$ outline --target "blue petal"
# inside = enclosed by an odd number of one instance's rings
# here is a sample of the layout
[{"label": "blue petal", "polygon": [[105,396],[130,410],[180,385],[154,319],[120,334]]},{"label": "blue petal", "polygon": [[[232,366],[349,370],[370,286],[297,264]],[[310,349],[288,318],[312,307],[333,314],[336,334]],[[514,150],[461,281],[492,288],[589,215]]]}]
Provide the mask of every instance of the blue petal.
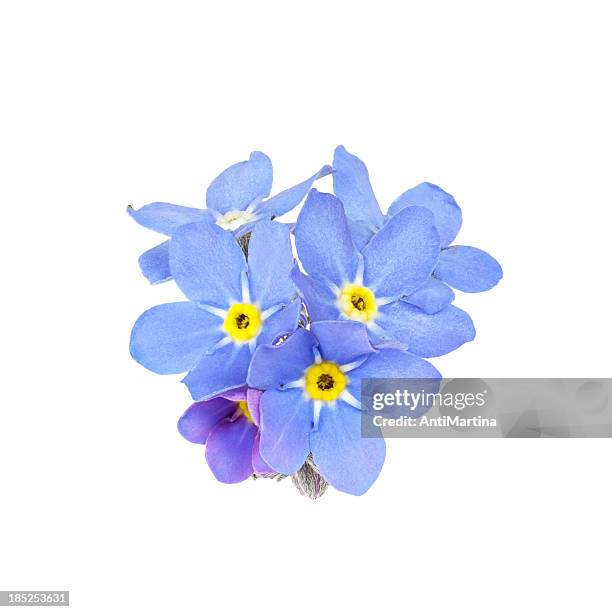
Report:
[{"label": "blue petal", "polygon": [[365,285],[373,289],[378,297],[398,298],[404,295],[408,295],[425,283],[432,273],[439,256],[439,238],[436,230],[432,213],[425,208],[417,207],[409,207],[389,219],[382,229],[375,234],[363,251],[365,263]]},{"label": "blue petal", "polygon": [[350,372],[351,386],[365,378],[409,378],[418,379],[429,378],[440,379],[441,375],[433,365],[423,359],[403,350],[393,349],[382,349],[373,354],[360,366]]},{"label": "blue petal", "polygon": [[317,342],[315,336],[310,332],[304,329],[299,329],[286,340],[278,346],[266,345],[259,345],[253,356],[249,370],[247,381],[249,387],[264,390],[278,387],[302,378],[305,370],[314,362],[314,355],[313,348]]},{"label": "blue petal", "polygon": [[172,276],[169,264],[169,241],[165,241],[142,254],[138,261],[143,274],[151,284],[156,284],[170,280]]},{"label": "blue petal", "polygon": [[301,313],[301,303],[298,298],[291,303],[282,308],[281,310],[271,315],[264,321],[262,329],[260,333],[257,337],[257,344],[272,344],[281,336],[294,332],[296,330]]},{"label": "blue petal", "polygon": [[442,248],[448,246],[455,238],[462,224],[462,213],[454,198],[439,187],[430,183],[424,182],[400,195],[392,204],[387,214],[394,215],[408,206],[421,206],[429,209],[434,214],[436,226],[439,234]]},{"label": "blue petal", "polygon": [[216,350],[213,354],[207,354],[201,357],[194,369],[189,372],[182,382],[187,386],[194,401],[206,400],[230,390],[245,385],[249,364],[251,360],[251,353],[248,344],[238,345],[232,343]]},{"label": "blue petal", "polygon": [[334,192],[340,199],[344,205],[348,217],[355,221],[363,221],[374,228],[379,228],[383,222],[383,216],[370,184],[367,168],[359,158],[347,152],[343,146],[339,146],[335,149],[333,166],[334,170],[333,178]]},{"label": "blue petal", "polygon": [[231,234],[214,224],[202,223],[194,223],[180,227],[170,241],[170,267],[177,285],[189,299],[222,308],[226,308],[232,300],[241,301],[241,284],[242,274],[246,269],[246,262],[242,251]]},{"label": "blue petal", "polygon": [[236,403],[223,397],[217,397],[207,401],[193,403],[180,418],[177,425],[180,434],[186,439],[191,442],[199,444],[205,444],[210,431],[224,418],[232,416],[236,409]]},{"label": "blue petal", "polygon": [[354,321],[321,321],[312,323],[311,330],[318,340],[320,353],[324,359],[340,364],[347,364],[364,357],[374,351],[370,342],[366,326],[362,323]]},{"label": "blue petal", "polygon": [[178,302],[158,305],[144,312],[135,323],[132,331],[130,343],[130,353],[135,360],[148,369],[160,374],[173,374],[187,371],[197,363],[200,357],[216,343],[223,335],[219,318],[201,309],[195,304],[188,302]]},{"label": "blue petal", "polygon": [[276,216],[280,216],[288,212],[300,204],[307,194],[315,180],[328,175],[333,171],[329,165],[325,165],[316,173],[307,180],[279,193],[265,201],[261,206],[256,209],[258,216],[264,215],[269,218]]},{"label": "blue petal", "polygon": [[371,239],[375,232],[371,227],[371,226],[362,221],[352,221],[349,217],[348,221],[351,234],[354,244],[359,251],[362,251]]},{"label": "blue petal", "polygon": [[312,419],[313,415],[312,404],[304,399],[302,391],[298,389],[285,390],[287,391],[268,390],[262,396],[260,401],[261,427],[260,452],[263,458],[273,469],[282,474],[293,474],[304,464],[309,452],[309,433],[312,426]]},{"label": "blue petal", "polygon": [[408,296],[402,297],[403,301],[418,307],[429,314],[434,314],[445,308],[453,302],[455,295],[450,287],[444,283],[432,277],[422,286]]},{"label": "blue petal", "polygon": [[341,402],[334,408],[324,407],[321,412],[318,430],[314,431],[310,434],[310,444],[315,463],[323,475],[335,489],[354,495],[362,495],[367,491],[378,477],[385,460],[385,441],[381,438],[365,438],[361,436],[361,412]]},{"label": "blue petal", "polygon": [[257,225],[253,231],[249,242],[248,253],[248,266],[251,294],[251,300],[259,305],[262,311],[277,304],[289,302],[295,295],[296,291],[290,276],[294,263],[290,240],[290,230],[286,225],[271,221],[263,221]]},{"label": "blue petal", "polygon": [[141,225],[147,228],[166,235],[171,236],[180,226],[185,224],[199,221],[212,220],[210,212],[206,210],[160,202],[156,202],[144,206],[137,210],[134,209],[130,206],[127,207],[127,211],[134,220]]},{"label": "blue petal", "polygon": [[330,194],[322,193],[312,189],[300,213],[295,229],[296,247],[303,266],[308,274],[325,283],[331,282],[339,286],[353,281],[356,275],[359,255],[353,243],[342,204],[339,199]]},{"label": "blue petal", "polygon": [[442,251],[434,273],[435,277],[464,292],[480,292],[488,290],[495,286],[503,276],[502,268],[496,260],[486,252],[476,248],[467,246],[453,246]]},{"label": "blue petal", "polygon": [[305,302],[309,317],[312,321],[323,320],[333,320],[337,319],[340,313],[336,303],[336,298],[333,292],[327,286],[300,272],[299,268],[296,264],[291,273],[291,277],[293,282],[297,288],[299,294]]},{"label": "blue petal", "polygon": [[382,328],[389,332],[391,336],[405,344],[411,353],[424,357],[433,357],[443,355],[457,349],[466,342],[473,340],[475,336],[475,330],[471,319],[467,313],[462,310],[451,305],[435,314],[427,314],[420,309],[402,301],[380,307],[380,315],[376,322]]},{"label": "blue petal", "polygon": [[229,167],[213,180],[208,189],[206,195],[207,207],[216,211],[220,214],[224,214],[232,210],[244,210],[252,203],[269,195],[272,184],[272,165],[270,160],[265,154],[256,151],[250,154],[249,160],[237,163]]}]

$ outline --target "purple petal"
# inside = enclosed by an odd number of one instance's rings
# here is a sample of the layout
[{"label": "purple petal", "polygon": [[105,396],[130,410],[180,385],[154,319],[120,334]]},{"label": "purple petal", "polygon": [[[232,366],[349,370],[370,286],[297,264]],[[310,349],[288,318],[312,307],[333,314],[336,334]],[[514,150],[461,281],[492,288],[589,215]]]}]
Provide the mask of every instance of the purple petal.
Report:
[{"label": "purple petal", "polygon": [[225,419],[212,429],[207,440],[205,456],[208,464],[215,477],[221,482],[231,484],[246,480],[253,472],[252,455],[255,439],[258,429],[244,417],[240,417],[233,421]]},{"label": "purple petal", "polygon": [[192,404],[179,419],[178,424],[179,433],[186,439],[191,442],[199,444],[205,444],[211,430],[221,421],[235,412],[236,407],[234,402],[224,397],[217,397],[210,400]]},{"label": "purple petal", "polygon": [[242,387],[228,390],[222,393],[222,397],[234,401],[234,402],[245,401],[247,400],[247,386]]},{"label": "purple petal", "polygon": [[277,472],[267,464],[261,455],[259,450],[260,446],[260,433],[258,432],[256,436],[255,441],[253,447],[252,458],[252,462],[254,470],[257,475],[267,477],[275,475]]},{"label": "purple petal", "polygon": [[259,408],[261,396],[263,395],[263,391],[257,389],[247,388],[246,395],[246,400],[248,404],[248,408],[252,418],[255,424],[259,427],[260,419],[260,412]]}]

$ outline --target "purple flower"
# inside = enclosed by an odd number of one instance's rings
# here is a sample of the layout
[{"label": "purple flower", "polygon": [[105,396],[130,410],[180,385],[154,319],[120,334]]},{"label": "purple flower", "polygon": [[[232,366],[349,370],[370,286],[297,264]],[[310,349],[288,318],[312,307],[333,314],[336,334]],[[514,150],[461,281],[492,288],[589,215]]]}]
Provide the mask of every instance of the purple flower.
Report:
[{"label": "purple flower", "polygon": [[255,389],[244,387],[220,395],[209,400],[197,402],[191,405],[178,421],[178,429],[182,436],[190,442],[206,445],[205,457],[210,468],[217,480],[227,484],[242,482],[254,474],[261,476],[272,476],[276,473],[262,458],[259,451],[260,440],[259,423],[259,405],[262,392]]}]

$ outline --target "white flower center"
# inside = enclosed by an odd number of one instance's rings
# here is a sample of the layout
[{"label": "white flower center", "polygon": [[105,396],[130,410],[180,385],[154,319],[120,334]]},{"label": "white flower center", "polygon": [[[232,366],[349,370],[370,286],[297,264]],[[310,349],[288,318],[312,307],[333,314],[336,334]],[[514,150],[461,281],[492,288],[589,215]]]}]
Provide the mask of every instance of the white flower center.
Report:
[{"label": "white flower center", "polygon": [[256,216],[252,213],[240,210],[233,210],[227,212],[216,220],[216,224],[222,228],[229,231],[234,231],[242,226],[255,220]]}]

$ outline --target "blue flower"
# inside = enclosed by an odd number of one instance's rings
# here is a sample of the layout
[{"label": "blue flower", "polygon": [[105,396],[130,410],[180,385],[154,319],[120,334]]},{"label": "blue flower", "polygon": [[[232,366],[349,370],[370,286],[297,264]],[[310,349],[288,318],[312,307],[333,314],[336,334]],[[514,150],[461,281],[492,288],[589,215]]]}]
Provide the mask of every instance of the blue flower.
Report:
[{"label": "blue flower", "polygon": [[248,385],[264,391],[259,404],[261,434],[259,450],[265,462],[281,474],[292,474],[302,466],[310,452],[323,476],[338,490],[357,495],[365,493],[377,478],[385,459],[385,441],[381,438],[366,438],[361,436],[360,380],[364,378],[429,378],[439,380],[440,374],[430,363],[407,352],[396,349],[375,350],[370,343],[364,324],[352,321],[324,321],[312,323],[311,330],[299,329],[278,346],[264,345],[257,348],[249,369]]},{"label": "blue flower", "polygon": [[312,321],[347,319],[359,321],[366,324],[373,340],[377,342],[395,340],[405,345],[409,351],[422,357],[431,357],[446,354],[475,337],[474,327],[467,313],[451,305],[431,315],[401,299],[421,289],[430,279],[440,256],[440,242],[433,213],[425,207],[410,206],[392,216],[369,241],[361,254],[354,245],[342,203],[335,195],[321,193],[313,189],[306,200],[295,227],[296,245],[300,261],[308,277],[295,267],[291,275],[307,307]]},{"label": "blue flower", "polygon": [[[251,231],[257,222],[279,216],[293,209],[303,200],[314,181],[331,173],[331,166],[324,166],[308,179],[269,198],[272,185],[272,165],[270,159],[264,154],[258,151],[251,153],[249,160],[237,163],[229,167],[213,180],[206,193],[207,209],[202,209],[159,202],[148,204],[137,210],[128,206],[128,212],[140,225],[170,237],[183,225],[199,221],[214,224],[239,236]],[[173,277],[169,262],[169,242],[165,241],[144,253],[139,259],[142,272],[151,283],[164,282]]]},{"label": "blue flower", "polygon": [[366,246],[374,234],[396,215],[407,208],[416,206],[428,208],[433,214],[440,239],[440,254],[432,276],[426,284],[403,299],[431,314],[443,309],[454,300],[454,294],[449,285],[465,292],[479,292],[488,290],[497,284],[502,277],[502,270],[497,261],[486,252],[471,246],[450,246],[457,235],[462,223],[462,213],[454,198],[439,187],[426,182],[404,192],[391,205],[386,216],[382,213],[371,186],[366,166],[359,158],[347,152],[343,145],[335,149],[333,169],[334,192],[343,202],[355,243],[360,250]]},{"label": "blue flower", "polygon": [[135,360],[152,371],[163,375],[190,371],[184,380],[194,400],[204,400],[245,385],[251,356],[257,345],[274,342],[279,336],[295,330],[300,316],[301,305],[289,276],[293,263],[288,226],[266,220],[256,226],[250,238],[248,262],[232,234],[211,223],[197,222],[184,225],[175,231],[169,245],[169,266],[176,283],[190,301],[158,305],[143,313],[136,322],[132,331],[130,351]]}]

